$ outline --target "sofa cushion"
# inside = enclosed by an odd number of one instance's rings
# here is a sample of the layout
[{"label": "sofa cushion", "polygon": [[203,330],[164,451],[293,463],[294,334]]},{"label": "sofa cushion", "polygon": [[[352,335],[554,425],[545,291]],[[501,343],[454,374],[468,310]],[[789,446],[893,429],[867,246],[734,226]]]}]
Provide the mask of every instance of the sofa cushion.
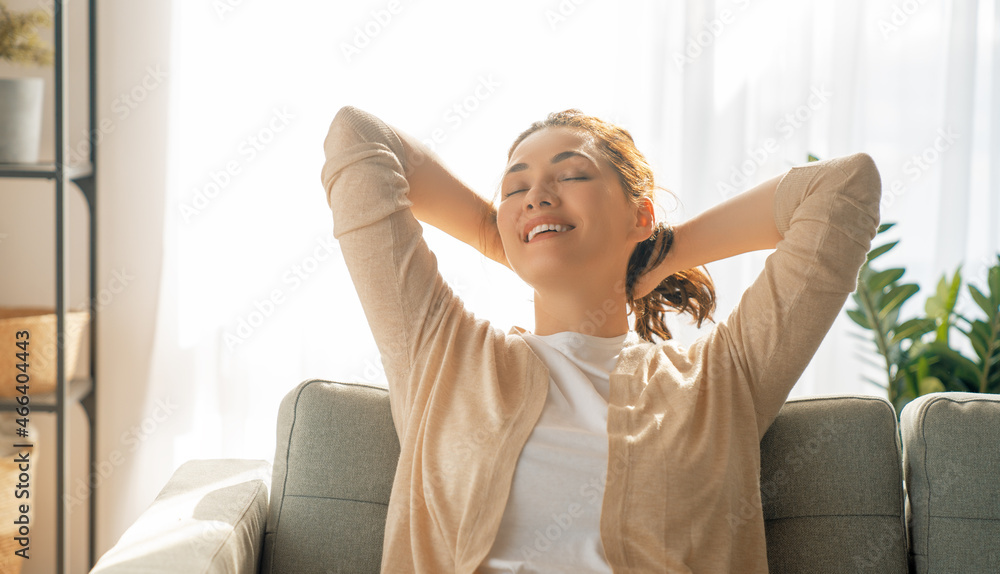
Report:
[{"label": "sofa cushion", "polygon": [[901,421],[904,449],[904,473],[910,507],[910,531],[916,572],[1000,572],[1000,427],[1000,396],[975,393],[949,393],[926,394],[909,403],[902,411]]},{"label": "sofa cushion", "polygon": [[[746,516],[752,516],[753,505],[763,505],[771,572],[908,572],[900,449],[895,412],[886,400],[866,395],[789,399],[761,442],[761,500],[747,501]],[[400,451],[385,387],[311,380],[300,385],[283,399],[278,416],[278,437],[261,573],[379,572],[387,504]],[[744,513],[739,510],[729,519],[736,528]]]},{"label": "sofa cushion", "polygon": [[184,572],[207,574],[255,573],[260,560],[262,538],[268,505],[267,486],[271,473],[267,461],[229,459],[188,461],[178,468],[150,506],[124,533],[114,547],[101,557],[90,574],[130,574],[141,572],[146,574]]},{"label": "sofa cushion", "polygon": [[852,572],[907,573],[907,555],[899,438],[895,411],[885,399],[869,396],[830,396],[791,399],[787,401],[761,441],[761,495],[766,531],[769,569],[773,572],[833,573]]},{"label": "sofa cushion", "polygon": [[261,570],[263,574],[282,573],[379,572],[388,502],[400,448],[391,415],[387,390],[383,387],[310,380],[301,384],[284,398],[279,408],[276,451]]}]

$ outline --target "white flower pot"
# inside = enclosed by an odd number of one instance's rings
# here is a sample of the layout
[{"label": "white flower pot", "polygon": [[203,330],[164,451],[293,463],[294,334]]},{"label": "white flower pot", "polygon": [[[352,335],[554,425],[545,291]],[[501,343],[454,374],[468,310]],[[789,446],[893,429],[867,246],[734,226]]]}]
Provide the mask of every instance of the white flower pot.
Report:
[{"label": "white flower pot", "polygon": [[38,163],[44,95],[44,78],[0,78],[0,163]]}]

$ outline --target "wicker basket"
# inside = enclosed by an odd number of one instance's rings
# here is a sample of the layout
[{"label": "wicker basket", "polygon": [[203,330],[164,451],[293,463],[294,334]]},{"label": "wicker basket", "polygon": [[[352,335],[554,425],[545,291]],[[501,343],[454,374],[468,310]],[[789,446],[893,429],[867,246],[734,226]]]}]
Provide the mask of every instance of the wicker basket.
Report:
[{"label": "wicker basket", "polygon": [[[0,446],[0,485],[4,485],[0,492],[0,574],[18,574],[26,560],[14,554],[21,546],[14,538],[18,533],[19,526],[13,522],[20,516],[19,508],[20,504],[28,504],[29,527],[33,530],[35,526],[34,516],[35,494],[29,499],[16,499],[14,484],[17,484],[20,471],[15,458],[19,451],[28,451],[31,464],[30,472],[32,486],[37,475],[37,460],[35,448],[25,449],[12,449],[9,436],[3,436],[3,442]],[[28,538],[33,540],[34,534],[29,531]],[[28,549],[29,557],[33,555],[33,549]],[[33,427],[29,427],[29,435],[33,434]],[[4,423],[12,422],[5,418]]]},{"label": "wicker basket", "polygon": [[[56,327],[57,317],[52,308],[40,308],[22,307],[18,308],[0,308],[0,397],[12,397],[18,394],[16,388],[17,365],[20,361],[16,358],[16,332],[24,330],[30,331],[28,371],[30,376],[29,396],[54,391],[56,387],[57,367]],[[65,362],[67,379],[71,379],[75,371],[82,341],[89,321],[89,312],[66,312],[66,329]]]}]

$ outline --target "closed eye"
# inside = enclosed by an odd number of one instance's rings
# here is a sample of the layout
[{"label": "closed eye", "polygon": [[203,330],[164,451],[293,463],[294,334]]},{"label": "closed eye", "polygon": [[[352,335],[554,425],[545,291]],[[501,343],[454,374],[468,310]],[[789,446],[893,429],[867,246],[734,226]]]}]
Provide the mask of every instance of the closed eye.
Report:
[{"label": "closed eye", "polygon": [[[521,189],[517,190],[514,190],[503,195],[503,198],[506,198],[516,193],[527,191],[527,189]],[[587,180],[587,177],[573,177],[571,178],[563,178],[561,181]]]}]

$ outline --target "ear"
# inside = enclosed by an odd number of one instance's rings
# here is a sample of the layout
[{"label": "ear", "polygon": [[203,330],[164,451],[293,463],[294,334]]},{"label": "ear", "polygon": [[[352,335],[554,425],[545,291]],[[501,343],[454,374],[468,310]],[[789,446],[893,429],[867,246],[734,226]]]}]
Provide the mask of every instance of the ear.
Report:
[{"label": "ear", "polygon": [[640,204],[636,206],[634,228],[637,241],[643,241],[649,238],[652,234],[655,223],[655,214],[653,204],[650,198],[640,198]]}]

